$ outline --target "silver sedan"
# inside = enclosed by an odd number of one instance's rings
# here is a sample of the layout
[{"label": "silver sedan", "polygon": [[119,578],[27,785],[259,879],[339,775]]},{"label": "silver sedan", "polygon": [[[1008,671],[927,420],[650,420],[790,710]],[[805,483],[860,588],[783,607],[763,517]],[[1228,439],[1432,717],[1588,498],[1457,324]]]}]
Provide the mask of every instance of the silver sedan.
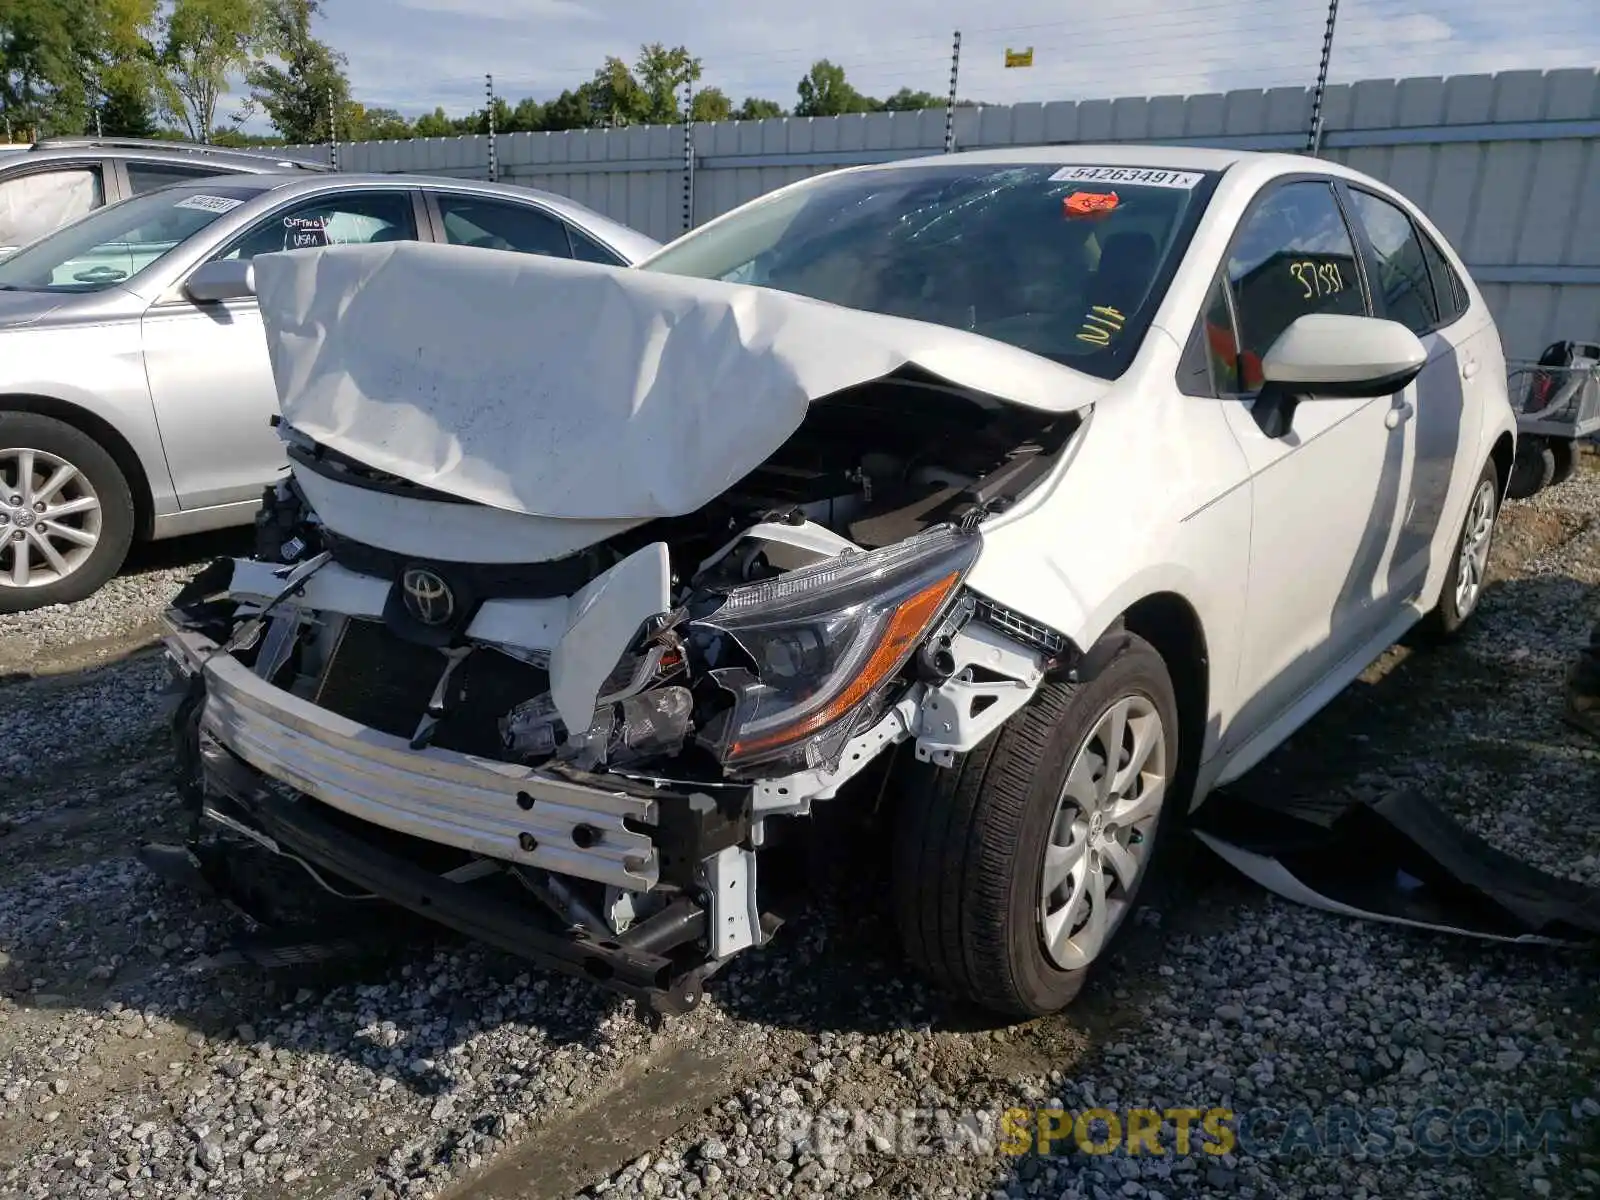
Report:
[{"label": "silver sedan", "polygon": [[654,240],[563,197],[511,186],[393,175],[282,175],[231,176],[164,188],[101,209],[0,261],[0,613],[84,599],[118,570],[133,539],[158,539],[251,522],[264,489],[286,465],[283,447],[270,425],[278,403],[248,264],[257,254],[332,243],[410,240],[437,241],[629,266],[658,247]]}]

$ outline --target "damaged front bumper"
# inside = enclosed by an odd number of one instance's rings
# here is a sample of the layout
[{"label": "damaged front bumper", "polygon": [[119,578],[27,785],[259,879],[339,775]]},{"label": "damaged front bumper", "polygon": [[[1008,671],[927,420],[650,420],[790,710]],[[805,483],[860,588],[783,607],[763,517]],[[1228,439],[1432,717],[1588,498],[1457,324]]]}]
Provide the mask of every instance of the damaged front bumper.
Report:
[{"label": "damaged front bumper", "polygon": [[[587,978],[662,1012],[683,1012],[699,1003],[704,978],[728,955],[766,939],[776,924],[752,911],[754,855],[740,845],[749,838],[748,796],[719,798],[570,772],[570,778],[438,749],[412,750],[404,741],[346,720],[267,684],[208,638],[171,626],[165,643],[175,672],[176,724],[185,786],[201,830],[241,834],[256,846],[323,872],[454,930],[566,974]],[[526,870],[632,893],[663,891],[670,895],[653,913],[619,932],[556,922],[526,902],[521,889],[491,886]],[[416,847],[449,847],[465,852],[451,870],[419,863]],[[743,907],[715,901],[728,894]]]},{"label": "damaged front bumper", "polygon": [[361,821],[468,852],[634,891],[648,891],[660,881],[660,858],[650,835],[641,828],[658,826],[662,801],[647,789],[623,790],[611,776],[601,786],[436,748],[412,750],[406,741],[353,722],[271,685],[201,635],[173,630],[166,639],[169,652],[183,664],[185,674],[200,672],[205,690],[202,733],[266,776]]}]

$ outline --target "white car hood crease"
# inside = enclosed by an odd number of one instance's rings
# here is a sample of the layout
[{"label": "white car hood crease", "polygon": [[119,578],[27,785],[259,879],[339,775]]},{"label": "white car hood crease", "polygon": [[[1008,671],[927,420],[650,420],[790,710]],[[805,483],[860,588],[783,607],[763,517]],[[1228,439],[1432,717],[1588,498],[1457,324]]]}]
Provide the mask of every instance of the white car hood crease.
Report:
[{"label": "white car hood crease", "polygon": [[296,430],[371,467],[485,506],[543,518],[638,521],[693,513],[733,485],[780,448],[817,399],[912,365],[953,384],[1032,409],[1066,413],[1092,405],[1109,385],[1031,353],[967,332],[854,310],[762,288],[470,247],[400,242],[275,253],[256,258],[256,281],[283,418]]}]

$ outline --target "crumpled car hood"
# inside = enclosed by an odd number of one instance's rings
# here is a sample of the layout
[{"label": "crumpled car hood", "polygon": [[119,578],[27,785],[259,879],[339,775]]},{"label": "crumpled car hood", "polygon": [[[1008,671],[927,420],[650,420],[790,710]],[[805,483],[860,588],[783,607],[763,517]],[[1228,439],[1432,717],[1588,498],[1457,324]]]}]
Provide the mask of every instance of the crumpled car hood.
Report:
[{"label": "crumpled car hood", "polygon": [[911,366],[1001,400],[1053,413],[1083,409],[1105,392],[1106,383],[1016,348],[961,331],[838,307],[766,289],[498,251],[422,243],[384,243],[269,254],[255,259],[256,281],[283,418],[297,430],[356,461],[450,495],[530,516],[635,521],[694,513],[764,461],[797,429],[811,401]]}]

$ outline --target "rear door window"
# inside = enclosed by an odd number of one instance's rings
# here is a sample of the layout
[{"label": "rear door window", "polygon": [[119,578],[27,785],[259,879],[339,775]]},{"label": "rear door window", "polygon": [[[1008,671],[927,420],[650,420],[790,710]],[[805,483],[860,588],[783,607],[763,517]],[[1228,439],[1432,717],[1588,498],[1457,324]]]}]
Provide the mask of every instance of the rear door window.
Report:
[{"label": "rear door window", "polygon": [[1298,318],[1311,312],[1365,315],[1368,311],[1354,244],[1330,184],[1319,180],[1284,184],[1266,195],[1245,218],[1238,231],[1226,267],[1239,327],[1239,383],[1244,391],[1256,391],[1262,386],[1261,360],[1280,335]]},{"label": "rear door window", "polygon": [[507,203],[475,197],[440,194],[435,197],[448,243],[565,258],[572,257],[565,225],[560,220],[532,206]]},{"label": "rear door window", "polygon": [[181,182],[190,182],[232,172],[219,171],[216,167],[173,163],[160,163],[128,161],[124,164],[130,194],[137,195]]},{"label": "rear door window", "polygon": [[27,244],[85,215],[104,204],[104,190],[100,168],[92,166],[74,166],[61,169],[34,171],[0,181],[0,247],[16,248]]},{"label": "rear door window", "polygon": [[1349,193],[1357,219],[1365,231],[1376,255],[1375,306],[1378,315],[1402,323],[1419,336],[1429,333],[1440,325],[1440,316],[1422,242],[1408,215],[1398,206],[1369,192],[1351,189]]}]

